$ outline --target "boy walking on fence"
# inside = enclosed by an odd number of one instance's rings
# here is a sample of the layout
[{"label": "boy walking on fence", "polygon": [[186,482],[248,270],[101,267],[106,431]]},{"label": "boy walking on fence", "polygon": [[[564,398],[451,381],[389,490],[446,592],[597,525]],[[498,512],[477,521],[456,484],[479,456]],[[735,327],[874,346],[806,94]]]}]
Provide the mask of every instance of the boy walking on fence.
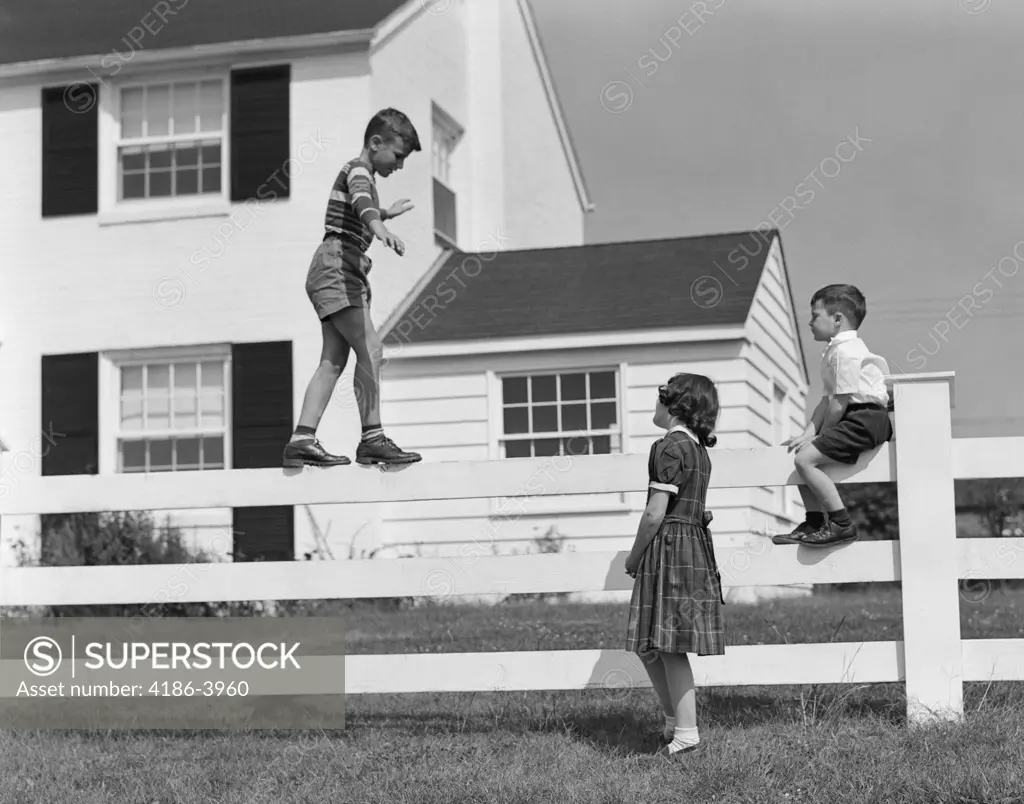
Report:
[{"label": "boy walking on fence", "polygon": [[421,149],[417,132],[405,114],[390,107],[375,114],[365,130],[362,153],[343,166],[333,186],[327,206],[323,241],[317,248],[307,272],[305,289],[321,323],[323,342],[321,360],[307,388],[298,424],[283,452],[284,467],[350,465],[349,457],[327,453],[316,437],[316,430],[351,351],[355,351],[356,361],[353,383],[362,423],[362,436],[356,452],[357,464],[406,464],[421,460],[420,454],[403,451],[384,433],[380,420],[379,399],[381,344],[369,313],[371,293],[368,277],[372,263],[366,253],[375,237],[402,256],[405,244],[382,224],[413,208],[407,199],[402,199],[386,210],[380,209],[374,175],[386,177],[403,167],[405,158]]},{"label": "boy walking on fence", "polygon": [[795,468],[806,484],[798,486],[807,512],[805,521],[789,534],[773,536],[774,544],[799,544],[821,547],[852,543],[858,539],[857,529],[843,503],[836,486],[821,467],[831,464],[855,464],[862,454],[890,440],[893,434],[888,409],[889,396],[885,381],[889,366],[883,358],[870,352],[856,331],[866,316],[866,302],[861,292],[853,285],[829,285],[817,291],[812,297],[810,326],[816,341],[827,342],[821,364],[824,393],[804,433],[783,443],[795,454]]}]

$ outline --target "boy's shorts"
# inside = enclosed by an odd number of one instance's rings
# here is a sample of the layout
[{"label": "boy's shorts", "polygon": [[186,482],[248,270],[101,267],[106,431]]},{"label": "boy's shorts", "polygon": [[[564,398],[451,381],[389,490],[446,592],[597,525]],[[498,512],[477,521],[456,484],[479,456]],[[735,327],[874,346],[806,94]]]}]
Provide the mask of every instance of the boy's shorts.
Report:
[{"label": "boy's shorts", "polygon": [[843,416],[837,424],[824,430],[815,437],[811,443],[825,456],[835,461],[846,464],[855,464],[862,453],[873,449],[890,440],[893,434],[890,416],[885,406],[868,403],[855,403],[847,406]]},{"label": "boy's shorts", "polygon": [[328,233],[316,250],[308,270],[305,287],[308,296],[320,320],[325,320],[334,313],[352,307],[369,308],[372,295],[368,279],[372,264],[370,258],[356,246]]}]

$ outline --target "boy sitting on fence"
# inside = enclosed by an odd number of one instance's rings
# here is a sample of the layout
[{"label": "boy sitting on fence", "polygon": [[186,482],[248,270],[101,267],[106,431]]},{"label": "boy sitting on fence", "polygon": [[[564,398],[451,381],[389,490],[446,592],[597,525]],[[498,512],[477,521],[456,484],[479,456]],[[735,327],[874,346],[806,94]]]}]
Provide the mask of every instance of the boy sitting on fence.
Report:
[{"label": "boy sitting on fence", "polygon": [[817,291],[811,299],[811,329],[815,340],[827,342],[821,364],[824,393],[804,433],[783,443],[795,454],[795,468],[805,484],[798,486],[807,512],[805,521],[789,534],[773,536],[774,544],[801,544],[821,547],[852,543],[858,539],[857,529],[843,503],[835,484],[822,469],[829,464],[855,464],[862,454],[890,440],[893,433],[888,409],[889,397],[885,382],[889,367],[883,358],[870,352],[856,331],[866,316],[866,302],[861,292],[853,285],[829,285]]}]

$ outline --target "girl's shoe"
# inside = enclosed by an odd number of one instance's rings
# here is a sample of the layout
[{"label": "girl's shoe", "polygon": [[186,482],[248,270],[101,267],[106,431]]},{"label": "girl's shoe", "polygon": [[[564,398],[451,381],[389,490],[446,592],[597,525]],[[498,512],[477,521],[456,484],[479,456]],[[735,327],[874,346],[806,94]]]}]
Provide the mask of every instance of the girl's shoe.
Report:
[{"label": "girl's shoe", "polygon": [[668,744],[664,745],[657,753],[657,756],[663,758],[674,761],[678,761],[688,759],[702,753],[706,742],[702,741],[693,746],[682,749],[670,754]]}]

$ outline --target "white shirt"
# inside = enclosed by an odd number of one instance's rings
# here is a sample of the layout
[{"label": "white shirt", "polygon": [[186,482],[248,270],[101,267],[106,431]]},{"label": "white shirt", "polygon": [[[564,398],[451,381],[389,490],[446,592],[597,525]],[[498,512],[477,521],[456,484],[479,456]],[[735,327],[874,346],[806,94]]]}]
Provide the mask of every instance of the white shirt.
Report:
[{"label": "white shirt", "polygon": [[830,340],[822,356],[821,373],[825,393],[830,399],[837,395],[851,394],[851,403],[876,403],[886,406],[890,397],[884,380],[889,372],[885,359],[870,352],[865,343],[857,334],[856,329],[839,333]]}]

